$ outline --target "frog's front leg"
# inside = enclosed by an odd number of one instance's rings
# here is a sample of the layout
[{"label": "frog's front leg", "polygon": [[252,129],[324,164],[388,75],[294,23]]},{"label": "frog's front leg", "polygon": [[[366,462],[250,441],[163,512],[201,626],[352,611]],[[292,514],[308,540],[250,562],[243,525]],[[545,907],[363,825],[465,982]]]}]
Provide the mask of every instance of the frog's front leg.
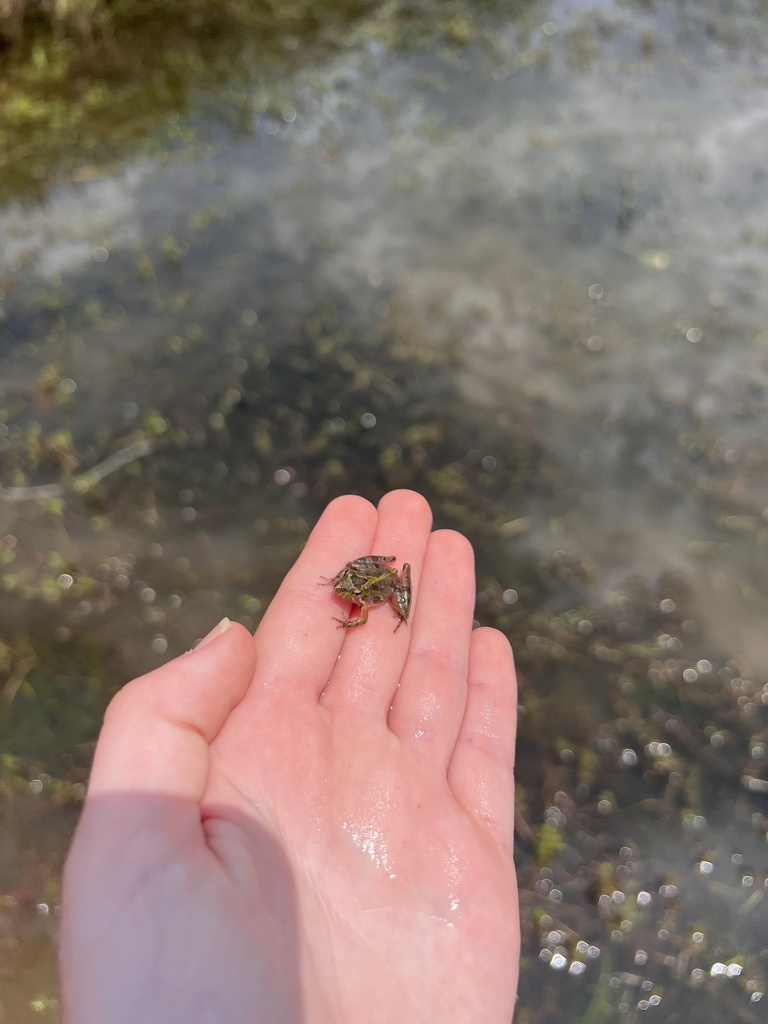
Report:
[{"label": "frog's front leg", "polygon": [[352,628],[366,623],[368,616],[368,609],[367,604],[363,602],[359,605],[361,613],[359,617],[354,619],[350,618],[346,619],[342,619],[336,618],[336,621],[340,623],[340,628]]}]

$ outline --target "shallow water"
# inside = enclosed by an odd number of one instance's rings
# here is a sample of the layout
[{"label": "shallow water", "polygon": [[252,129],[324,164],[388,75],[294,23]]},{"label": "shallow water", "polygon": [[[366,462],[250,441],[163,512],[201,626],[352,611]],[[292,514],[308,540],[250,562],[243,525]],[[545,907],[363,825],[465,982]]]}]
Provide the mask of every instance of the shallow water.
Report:
[{"label": "shallow water", "polygon": [[[17,491],[0,501],[12,707],[4,721],[19,778],[59,777],[81,787],[101,707],[119,681],[188,647],[224,611],[253,626],[326,501],[350,488],[375,499],[390,486],[415,486],[433,501],[438,523],[467,531],[478,553],[478,619],[505,628],[516,648],[522,683],[520,862],[526,942],[519,1021],[681,1020],[761,1019],[768,957],[765,887],[768,744],[765,555],[767,542],[768,198],[762,159],[768,144],[768,20],[760,3],[533,3],[465,13],[426,48],[396,34],[380,14],[351,26],[348,47],[306,61],[284,57],[279,80],[237,86],[248,118],[235,118],[231,93],[217,106],[208,95],[173,123],[179,137],[161,155],[127,157],[118,172],[54,186],[41,205],[10,205],[0,212],[0,272],[5,320],[0,342],[0,379],[5,396],[3,487],[61,486],[47,504]],[[76,812],[76,789],[65,821],[43,817],[7,854],[8,891],[22,889],[18,860],[33,849],[25,928],[7,907],[9,935],[33,951],[2,994],[20,1019],[42,989],[49,1001],[34,1019],[55,1019],[55,985],[28,935],[55,904],[60,837]],[[141,438],[151,450],[79,494],[70,480]],[[44,698],[26,643],[42,666],[73,659],[72,678],[57,682],[80,716]]]}]

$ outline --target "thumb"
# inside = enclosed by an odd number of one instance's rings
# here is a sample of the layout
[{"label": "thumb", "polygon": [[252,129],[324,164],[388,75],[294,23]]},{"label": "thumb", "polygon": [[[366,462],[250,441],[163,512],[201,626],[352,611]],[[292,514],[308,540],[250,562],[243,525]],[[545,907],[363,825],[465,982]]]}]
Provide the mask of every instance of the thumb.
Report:
[{"label": "thumb", "polygon": [[89,788],[89,798],[117,793],[155,794],[198,803],[205,789],[209,768],[209,746],[245,693],[254,674],[256,658],[252,637],[244,627],[225,619],[195,648],[154,671],[129,683],[114,697],[107,710],[96,750]]}]

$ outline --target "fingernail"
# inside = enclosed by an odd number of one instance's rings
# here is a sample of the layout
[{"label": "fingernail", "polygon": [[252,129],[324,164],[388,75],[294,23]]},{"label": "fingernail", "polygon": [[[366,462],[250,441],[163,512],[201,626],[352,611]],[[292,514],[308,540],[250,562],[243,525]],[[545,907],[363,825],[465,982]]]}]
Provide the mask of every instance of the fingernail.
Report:
[{"label": "fingernail", "polygon": [[224,617],[212,630],[195,645],[194,650],[199,650],[227,631],[231,624],[231,620],[227,617]]}]

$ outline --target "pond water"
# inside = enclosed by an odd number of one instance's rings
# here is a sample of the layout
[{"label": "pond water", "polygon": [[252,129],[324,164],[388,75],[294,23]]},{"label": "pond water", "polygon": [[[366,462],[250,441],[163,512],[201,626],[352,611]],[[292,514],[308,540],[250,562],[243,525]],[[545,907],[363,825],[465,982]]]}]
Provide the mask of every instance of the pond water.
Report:
[{"label": "pond water", "polygon": [[763,1020],[768,999],[768,575],[768,182],[768,11],[760,2],[564,2],[449,5],[441,18],[397,21],[387,7],[350,22],[342,46],[313,48],[289,34],[251,78],[192,93],[186,110],[170,109],[155,148],[126,154],[116,170],[99,170],[92,157],[37,201],[10,202],[0,212],[0,538],[5,812],[0,850],[3,1019],[58,1019],[52,950],[59,870],[104,704],[123,680],[184,650],[225,613],[253,627],[328,499],[352,489],[375,500],[390,487],[412,486],[431,499],[438,524],[464,530],[478,552],[478,621],[502,627],[514,644],[521,680],[518,846],[525,942],[518,1022]]}]

